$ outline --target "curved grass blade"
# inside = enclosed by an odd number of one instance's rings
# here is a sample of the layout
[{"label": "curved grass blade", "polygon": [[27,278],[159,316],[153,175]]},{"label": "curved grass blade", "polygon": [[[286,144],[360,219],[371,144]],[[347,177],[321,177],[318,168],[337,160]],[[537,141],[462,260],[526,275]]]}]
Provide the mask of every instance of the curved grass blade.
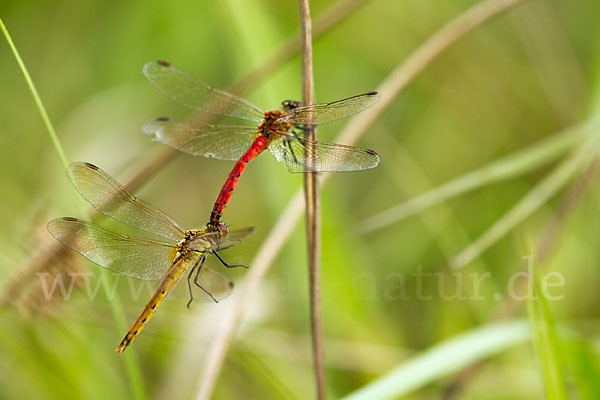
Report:
[{"label": "curved grass blade", "polygon": [[492,356],[510,348],[530,340],[531,334],[527,321],[513,321],[509,322],[491,324],[464,333],[436,345],[381,377],[343,398],[345,400],[394,399],[410,393],[445,376],[457,372],[475,362]]},{"label": "curved grass blade", "polygon": [[67,158],[60,142],[41,99],[24,63],[8,31],[1,18],[0,19],[0,29],[3,33],[23,74],[30,91],[38,108],[40,114],[43,120],[55,149],[64,168],[67,168],[68,164],[69,164]]},{"label": "curved grass blade", "polygon": [[454,179],[435,188],[368,218],[359,223],[358,230],[360,234],[366,234],[393,224],[441,203],[489,184],[519,176],[530,172],[552,161],[581,141],[584,136],[589,133],[584,126],[576,126],[555,134],[537,143]]},{"label": "curved grass blade", "polygon": [[528,313],[532,331],[533,344],[538,358],[541,371],[546,388],[546,398],[550,400],[567,400],[567,395],[565,381],[563,373],[563,367],[565,364],[563,356],[563,346],[557,332],[556,325],[543,291],[537,278],[534,273],[533,279],[535,299],[529,299],[528,304]]}]

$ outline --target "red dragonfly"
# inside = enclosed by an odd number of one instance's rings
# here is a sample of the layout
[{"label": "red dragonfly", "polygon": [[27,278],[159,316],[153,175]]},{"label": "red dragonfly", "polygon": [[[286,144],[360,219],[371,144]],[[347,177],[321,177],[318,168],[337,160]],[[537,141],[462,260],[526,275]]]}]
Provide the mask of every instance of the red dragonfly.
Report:
[{"label": "red dragonfly", "polygon": [[237,161],[221,190],[212,210],[208,226],[216,227],[247,164],[268,148],[279,161],[283,161],[290,172],[302,172],[351,171],[373,168],[379,164],[379,156],[372,150],[338,144],[310,141],[299,134],[296,129],[325,123],[355,114],[375,104],[382,97],[376,92],[370,92],[328,103],[304,106],[299,101],[285,100],[280,110],[265,112],[247,100],[208,85],[165,61],[154,61],[144,64],[143,73],[152,84],[171,99],[187,107],[209,113],[253,122],[259,126],[227,125],[213,125],[192,119],[177,121],[165,117],[156,119],[144,125],[143,130],[146,134],[154,134],[155,140],[181,151],[196,155]]}]

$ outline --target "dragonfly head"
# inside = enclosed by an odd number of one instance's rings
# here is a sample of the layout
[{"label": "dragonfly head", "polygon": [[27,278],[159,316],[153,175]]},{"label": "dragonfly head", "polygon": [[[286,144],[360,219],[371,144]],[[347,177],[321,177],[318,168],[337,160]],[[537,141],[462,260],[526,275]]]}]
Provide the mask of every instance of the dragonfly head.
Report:
[{"label": "dragonfly head", "polygon": [[285,100],[280,104],[282,104],[282,108],[286,111],[293,109],[295,109],[303,105],[302,104],[302,103],[298,101],[292,100]]},{"label": "dragonfly head", "polygon": [[207,228],[209,231],[218,232],[223,234],[227,234],[228,232],[228,228],[226,224],[220,221],[216,223],[211,223],[207,224]]}]

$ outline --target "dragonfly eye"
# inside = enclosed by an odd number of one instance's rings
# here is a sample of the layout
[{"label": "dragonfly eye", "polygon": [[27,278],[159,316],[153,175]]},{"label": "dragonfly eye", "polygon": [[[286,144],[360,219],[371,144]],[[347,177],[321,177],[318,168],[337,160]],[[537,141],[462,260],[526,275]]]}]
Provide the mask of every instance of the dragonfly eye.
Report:
[{"label": "dragonfly eye", "polygon": [[282,106],[285,111],[297,108],[302,104],[298,101],[292,100],[286,100],[282,102]]},{"label": "dragonfly eye", "polygon": [[220,222],[219,221],[217,228],[221,233],[226,234],[228,233],[228,229],[227,225],[224,224],[226,223]]}]

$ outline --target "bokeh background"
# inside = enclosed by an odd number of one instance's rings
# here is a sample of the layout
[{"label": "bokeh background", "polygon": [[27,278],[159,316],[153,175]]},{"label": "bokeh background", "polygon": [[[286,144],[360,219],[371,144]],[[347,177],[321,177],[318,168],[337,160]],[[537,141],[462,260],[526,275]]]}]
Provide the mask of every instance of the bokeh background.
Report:
[{"label": "bokeh background", "polygon": [[[483,24],[443,52],[399,93],[357,144],[377,151],[383,160],[376,170],[335,174],[322,190],[322,298],[329,397],[338,399],[372,382],[388,382],[387,388],[376,388],[364,398],[465,399],[599,398],[600,390],[599,337],[599,194],[594,161],[600,46],[600,4],[595,0],[530,0]],[[85,217],[90,210],[72,188],[8,44],[0,39],[0,188],[0,399],[68,398],[195,398],[206,356],[231,300],[185,308],[185,300],[168,300],[123,357],[112,351],[150,296],[133,297],[130,287],[81,257],[58,252],[44,225],[59,215]],[[213,86],[225,89],[268,60],[299,28],[298,3],[269,0],[228,0],[221,2],[155,1],[1,1],[0,15],[18,48],[45,105],[69,160],[93,162],[120,180],[133,176],[163,149],[140,132],[141,124],[161,115],[184,116],[189,112],[160,94],[140,74],[143,63],[164,58]],[[304,225],[299,223],[253,297],[217,382],[214,398],[313,398]],[[476,1],[368,0],[314,42],[316,101],[326,102],[375,89],[438,29],[474,5]],[[233,227],[256,226],[257,234],[223,254],[232,263],[250,263],[302,181],[302,174],[291,174],[270,155],[262,155],[249,166],[223,218]],[[202,226],[233,163],[180,154],[142,181],[135,193],[190,228]],[[301,97],[301,60],[297,52],[242,95],[265,109],[276,108],[283,99]],[[530,255],[538,283],[556,283],[546,300],[515,301],[509,290]],[[36,273],[59,274],[64,271],[89,272],[88,286],[80,279],[66,302],[59,295],[46,302]],[[348,121],[340,121],[319,128],[320,139],[331,142]],[[504,315],[506,321],[488,338],[481,329]],[[311,4],[314,17],[338,3],[327,0]],[[246,271],[226,271],[239,287]],[[518,286],[517,295],[532,294],[530,285]],[[452,352],[436,353],[439,343],[451,346]],[[489,340],[480,350],[477,339]]]}]

